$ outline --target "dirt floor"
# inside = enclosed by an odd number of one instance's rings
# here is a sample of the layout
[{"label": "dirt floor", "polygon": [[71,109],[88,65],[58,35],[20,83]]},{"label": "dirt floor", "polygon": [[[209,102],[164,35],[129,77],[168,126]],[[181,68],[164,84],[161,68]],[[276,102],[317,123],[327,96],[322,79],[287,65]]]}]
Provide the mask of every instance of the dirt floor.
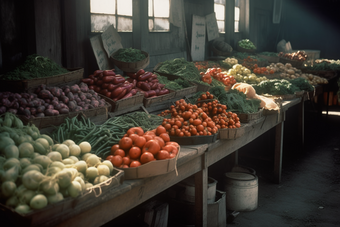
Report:
[{"label": "dirt floor", "polygon": [[335,108],[335,115],[327,115],[317,116],[312,112],[306,111],[305,116],[305,146],[303,150],[298,146],[297,140],[292,142],[285,140],[283,159],[282,180],[280,184],[271,183],[268,173],[268,169],[264,165],[252,163],[259,180],[258,209],[248,212],[240,212],[233,221],[227,226],[258,227],[331,227],[340,226],[340,107]]}]

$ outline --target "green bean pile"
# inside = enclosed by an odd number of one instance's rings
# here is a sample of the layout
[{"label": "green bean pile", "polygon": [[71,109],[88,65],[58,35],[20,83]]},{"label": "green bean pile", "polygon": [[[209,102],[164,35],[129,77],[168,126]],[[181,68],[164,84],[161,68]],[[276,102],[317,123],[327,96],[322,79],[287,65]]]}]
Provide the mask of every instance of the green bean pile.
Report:
[{"label": "green bean pile", "polygon": [[55,129],[50,135],[52,139],[60,143],[68,139],[72,140],[77,144],[87,140],[91,145],[91,152],[99,156],[105,156],[110,152],[110,148],[115,144],[119,143],[119,141],[131,127],[142,127],[144,131],[148,131],[154,129],[163,123],[163,117],[151,114],[147,114],[144,112],[134,112],[132,113],[108,119],[107,121],[100,125],[95,124],[88,118],[87,120],[84,116],[70,118],[66,118],[64,123]]}]

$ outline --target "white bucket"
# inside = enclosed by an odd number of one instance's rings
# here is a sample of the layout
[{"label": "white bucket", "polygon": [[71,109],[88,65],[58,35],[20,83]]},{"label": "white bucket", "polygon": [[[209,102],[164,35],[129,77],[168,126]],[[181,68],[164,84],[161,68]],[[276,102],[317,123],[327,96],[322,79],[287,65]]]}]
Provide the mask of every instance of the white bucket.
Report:
[{"label": "white bucket", "polygon": [[240,211],[251,211],[256,209],[258,205],[258,177],[254,174],[242,172],[226,172],[224,180],[224,190],[226,193],[226,206],[227,210]]},{"label": "white bucket", "polygon": [[[184,187],[186,189],[179,193],[179,198],[184,201],[191,202],[195,203],[195,181],[194,177],[190,177],[186,179],[177,184]],[[217,181],[214,179],[210,177],[208,179],[207,198],[208,204],[211,203],[215,202],[216,191],[216,187]]]}]

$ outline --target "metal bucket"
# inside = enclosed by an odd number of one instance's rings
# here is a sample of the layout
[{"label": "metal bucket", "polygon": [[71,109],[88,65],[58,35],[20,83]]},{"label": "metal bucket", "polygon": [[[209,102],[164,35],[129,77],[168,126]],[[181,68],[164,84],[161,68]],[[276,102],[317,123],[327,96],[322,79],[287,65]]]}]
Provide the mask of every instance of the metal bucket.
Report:
[{"label": "metal bucket", "polygon": [[[195,201],[195,182],[194,177],[190,177],[186,179],[177,184],[185,188],[186,189],[179,192],[179,197],[181,200],[194,203]],[[215,201],[216,191],[216,187],[217,181],[214,179],[210,177],[208,177],[208,182],[207,197],[208,203],[212,203]]]},{"label": "metal bucket", "polygon": [[226,193],[226,206],[227,210],[240,211],[251,211],[256,209],[258,205],[258,179],[256,175],[251,173],[241,172],[226,172],[224,178],[224,190]]}]

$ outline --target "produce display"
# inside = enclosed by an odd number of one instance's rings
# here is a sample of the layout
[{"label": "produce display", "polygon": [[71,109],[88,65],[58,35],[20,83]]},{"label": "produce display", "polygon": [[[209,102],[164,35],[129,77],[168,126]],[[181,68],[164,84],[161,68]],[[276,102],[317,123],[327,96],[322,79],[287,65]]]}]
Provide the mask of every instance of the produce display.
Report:
[{"label": "produce display", "polygon": [[273,80],[269,80],[258,83],[260,84],[253,85],[254,88],[258,94],[262,94],[279,95],[295,94],[296,91],[300,91],[300,89],[287,80],[283,79],[271,79]]},{"label": "produce display", "polygon": [[69,112],[73,112],[91,109],[98,107],[102,107],[106,105],[105,100],[100,97],[96,92],[90,90],[84,82],[79,84],[75,84],[71,86],[64,86],[61,88],[55,86],[51,87],[44,85],[44,84],[35,89],[34,93],[20,93],[4,92],[0,94],[1,101],[0,102],[0,107],[1,113],[8,112],[16,114],[23,115],[28,118],[51,116],[55,116],[61,114],[68,114]]},{"label": "produce display", "polygon": [[307,55],[304,51],[296,51],[298,52],[289,53],[285,53],[281,52],[277,55],[280,57],[286,58],[291,60],[298,61],[302,62],[306,60],[308,56]]},{"label": "produce display", "polygon": [[180,78],[173,80],[169,80],[167,77],[159,75],[156,73],[155,73],[160,84],[164,84],[165,86],[165,88],[172,90],[179,90],[193,86],[190,82],[181,78]]},{"label": "produce display", "polygon": [[24,62],[13,70],[6,73],[2,76],[1,75],[0,79],[5,80],[15,80],[32,79],[37,78],[48,77],[61,74],[68,73],[69,71],[50,59],[36,54],[32,54],[32,55],[27,56]]},{"label": "produce display", "polygon": [[260,107],[260,101],[257,99],[248,99],[244,93],[237,90],[231,89],[227,91],[222,87],[214,87],[209,90],[210,93],[214,95],[219,101],[222,104],[227,106],[229,111],[231,111],[237,113],[253,113],[258,112],[258,111]]},{"label": "produce display", "polygon": [[[113,166],[111,162],[103,161],[95,155],[90,153],[91,149],[91,145],[85,141],[78,144],[71,140],[66,140],[59,144],[54,144],[53,140],[46,134],[40,134],[39,130],[34,126],[24,126],[16,116],[10,113],[6,113],[0,116],[3,122],[0,128],[0,150],[1,156],[0,160],[1,190],[1,203],[13,208],[17,212],[23,214],[43,208],[50,204],[54,204],[61,201],[65,198],[70,197],[74,198],[80,195],[88,189],[109,179]],[[7,120],[11,118],[12,124]]]},{"label": "produce display", "polygon": [[340,60],[326,59],[316,59],[314,64],[311,66],[306,66],[304,69],[308,70],[317,71],[327,70],[338,71],[340,70]]},{"label": "produce display", "polygon": [[170,136],[166,133],[166,129],[160,124],[156,129],[149,131],[144,132],[144,130],[140,127],[133,127],[129,129],[124,137],[120,139],[119,143],[115,144],[111,147],[111,154],[106,157],[106,159],[112,162],[115,167],[124,168],[128,168],[137,167],[152,161],[162,160],[175,158],[179,151],[179,147],[178,143],[170,141]]},{"label": "produce display", "polygon": [[276,73],[280,73],[279,74],[282,79],[288,79],[286,80],[294,79],[300,77],[307,79],[309,83],[313,85],[322,84],[327,84],[328,82],[328,80],[319,76],[308,73],[302,73],[302,71],[301,70],[294,67],[289,63],[284,64],[282,63],[271,63],[267,68],[268,70],[272,70]]},{"label": "produce display", "polygon": [[88,141],[92,146],[92,153],[102,157],[104,157],[110,152],[110,148],[122,138],[126,133],[129,128],[134,127],[141,127],[145,130],[151,130],[155,128],[163,122],[163,118],[156,115],[151,114],[147,114],[144,112],[134,112],[113,118],[109,118],[107,121],[100,125],[95,124],[88,119],[82,117],[79,119],[75,117],[71,119],[67,118],[66,117],[65,122],[58,127],[51,133],[51,137],[56,141],[62,141],[66,139],[71,139],[77,143],[84,141]]},{"label": "produce display", "polygon": [[[175,75],[182,77],[184,79],[194,82],[202,84],[208,84],[200,79],[202,79],[200,73],[200,72],[193,62],[189,62],[187,61],[183,58],[175,58],[175,59],[162,62],[158,68],[154,71],[168,74]],[[211,83],[209,84],[212,86],[218,86],[223,85],[223,83],[216,80],[217,79],[212,79]]]},{"label": "produce display", "polygon": [[243,48],[246,49],[252,50],[256,49],[255,44],[254,46],[253,42],[248,39],[242,39],[238,41],[238,45]]},{"label": "produce display", "polygon": [[261,77],[256,75],[256,74],[251,72],[251,70],[245,67],[240,64],[235,64],[232,68],[228,70],[227,74],[230,75],[234,76],[235,80],[238,82],[242,82],[254,84],[267,80],[268,79],[264,76]]},{"label": "produce display", "polygon": [[232,58],[227,57],[229,58],[224,59],[223,62],[229,64],[231,66],[236,65],[234,64],[238,64],[238,60],[235,58],[230,57]]},{"label": "produce display", "polygon": [[158,76],[158,75],[151,72],[145,71],[142,68],[135,73],[130,73],[126,74],[131,78],[127,79],[130,83],[136,84],[136,88],[139,92],[143,93],[145,98],[149,98],[164,95],[170,93],[169,89],[165,88],[165,84],[159,83]]},{"label": "produce display", "polygon": [[[169,110],[166,110],[159,114],[161,116],[165,116],[170,115],[170,118],[165,118],[162,124],[166,131],[170,136],[187,137],[194,136],[211,135],[217,133],[218,128],[209,116],[200,108],[195,104],[188,103],[183,99],[176,101],[175,105],[172,105]],[[221,108],[221,113],[225,112],[226,107]]]},{"label": "produce display", "polygon": [[257,54],[262,55],[264,55],[270,57],[278,57],[278,53],[274,52],[261,52]]},{"label": "produce display", "polygon": [[205,72],[201,72],[202,77],[202,81],[207,82],[205,83],[211,84],[213,78],[223,83],[226,87],[230,87],[237,82],[236,81],[234,77],[235,76],[228,75],[227,72],[222,72],[221,68],[208,68]]},{"label": "produce display", "polygon": [[124,62],[135,62],[143,60],[145,57],[141,50],[132,48],[121,48],[113,55],[114,59]]}]

